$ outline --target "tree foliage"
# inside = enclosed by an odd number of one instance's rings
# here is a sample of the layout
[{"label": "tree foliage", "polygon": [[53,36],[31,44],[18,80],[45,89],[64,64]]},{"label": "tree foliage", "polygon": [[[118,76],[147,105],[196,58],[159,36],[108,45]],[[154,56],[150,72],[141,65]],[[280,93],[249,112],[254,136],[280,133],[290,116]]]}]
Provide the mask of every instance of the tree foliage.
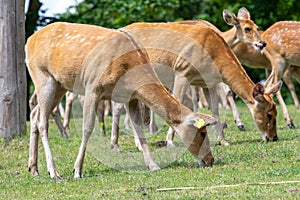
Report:
[{"label": "tree foliage", "polygon": [[228,26],[224,21],[222,17],[223,10],[226,9],[237,14],[238,9],[242,7],[246,7],[257,24],[264,30],[277,21],[288,20],[298,21],[300,18],[300,14],[299,10],[300,6],[300,1],[294,0],[273,0],[266,2],[258,0],[240,0],[236,1],[230,0],[126,0],[86,0],[75,6],[71,6],[67,12],[59,15],[59,20],[64,21],[98,25],[113,28],[118,28],[134,22],[148,21],[149,22],[157,22],[174,21],[192,19],[202,19],[207,20],[214,24],[222,30],[227,30]]}]

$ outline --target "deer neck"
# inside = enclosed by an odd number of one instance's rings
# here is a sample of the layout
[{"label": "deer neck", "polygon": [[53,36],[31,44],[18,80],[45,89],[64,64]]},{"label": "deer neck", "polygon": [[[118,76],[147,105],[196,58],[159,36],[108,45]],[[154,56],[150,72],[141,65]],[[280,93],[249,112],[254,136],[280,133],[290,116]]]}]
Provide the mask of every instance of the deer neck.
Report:
[{"label": "deer neck", "polygon": [[235,27],[232,28],[224,32],[221,32],[221,35],[229,46],[232,48],[237,44],[239,43],[239,40],[237,38],[237,32]]},{"label": "deer neck", "polygon": [[[240,65],[238,60],[236,59],[230,61],[229,59],[223,60],[223,62],[221,58],[221,60],[216,60],[216,63],[219,68],[219,72],[220,72],[224,83],[225,83],[230,86],[230,87],[247,105],[254,104],[254,100],[252,94],[252,90],[255,85],[246,72]],[[229,61],[231,63],[226,63],[226,61],[228,62]]]},{"label": "deer neck", "polygon": [[137,99],[144,102],[148,107],[152,110],[172,127],[176,130],[178,127],[183,121],[187,115],[191,113],[191,111],[187,108],[179,103],[175,98],[170,95],[169,94],[169,93],[163,86],[159,84],[154,83],[152,84],[148,84],[144,86],[139,87],[137,91],[134,93],[137,95]]}]

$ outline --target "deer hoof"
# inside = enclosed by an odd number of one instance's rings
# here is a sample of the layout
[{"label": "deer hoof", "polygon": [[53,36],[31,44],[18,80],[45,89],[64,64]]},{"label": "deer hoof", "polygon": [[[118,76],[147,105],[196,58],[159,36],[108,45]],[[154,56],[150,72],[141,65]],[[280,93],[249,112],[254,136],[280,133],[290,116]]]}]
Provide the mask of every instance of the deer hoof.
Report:
[{"label": "deer hoof", "polygon": [[111,144],[111,150],[117,152],[122,152],[120,148],[117,146],[119,145]]},{"label": "deer hoof", "polygon": [[293,123],[294,122],[292,122],[288,124],[288,126],[290,129],[294,129],[295,127]]},{"label": "deer hoof", "polygon": [[63,178],[55,171],[51,173],[48,171],[49,174],[51,178],[53,178],[61,180]]},{"label": "deer hoof", "polygon": [[225,139],[221,139],[219,142],[219,145],[225,146],[229,146],[230,145]]},{"label": "deer hoof", "polygon": [[246,131],[245,127],[243,126],[245,125],[239,125],[238,127],[240,131]]},{"label": "deer hoof", "polygon": [[151,164],[148,166],[148,167],[150,171],[153,171],[160,170],[160,168],[155,162]]},{"label": "deer hoof", "polygon": [[38,170],[35,168],[31,168],[29,167],[28,171],[30,172],[32,176],[39,176]]},{"label": "deer hoof", "polygon": [[166,141],[166,144],[167,148],[174,148],[175,146],[173,142]]},{"label": "deer hoof", "polygon": [[73,173],[74,171],[74,179],[83,178],[81,170],[74,168]]}]

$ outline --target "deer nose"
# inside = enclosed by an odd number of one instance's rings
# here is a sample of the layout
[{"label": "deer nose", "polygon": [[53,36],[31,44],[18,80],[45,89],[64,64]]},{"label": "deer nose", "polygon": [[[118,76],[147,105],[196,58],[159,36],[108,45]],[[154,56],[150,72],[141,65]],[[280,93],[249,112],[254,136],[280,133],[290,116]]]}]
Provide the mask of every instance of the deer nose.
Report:
[{"label": "deer nose", "polygon": [[262,44],[262,47],[266,47],[267,43],[264,41],[259,42]]},{"label": "deer nose", "polygon": [[266,44],[267,45],[265,41],[260,41],[259,43],[255,44],[255,46],[262,50],[265,46],[266,48]]},{"label": "deer nose", "polygon": [[278,138],[276,134],[273,139],[273,141],[278,141]]},{"label": "deer nose", "polygon": [[277,133],[273,138],[272,140],[270,138],[266,137],[266,141],[268,142],[271,141],[278,141],[278,138]]}]

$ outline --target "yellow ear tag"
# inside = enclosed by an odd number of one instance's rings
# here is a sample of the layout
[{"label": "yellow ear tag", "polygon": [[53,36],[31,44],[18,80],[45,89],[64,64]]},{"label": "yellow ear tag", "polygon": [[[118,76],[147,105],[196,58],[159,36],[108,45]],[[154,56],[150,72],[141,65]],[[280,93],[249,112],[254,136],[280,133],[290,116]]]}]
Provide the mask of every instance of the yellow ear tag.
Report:
[{"label": "yellow ear tag", "polygon": [[205,125],[205,121],[203,119],[199,118],[197,121],[197,128],[199,128],[199,129],[203,127]]}]

